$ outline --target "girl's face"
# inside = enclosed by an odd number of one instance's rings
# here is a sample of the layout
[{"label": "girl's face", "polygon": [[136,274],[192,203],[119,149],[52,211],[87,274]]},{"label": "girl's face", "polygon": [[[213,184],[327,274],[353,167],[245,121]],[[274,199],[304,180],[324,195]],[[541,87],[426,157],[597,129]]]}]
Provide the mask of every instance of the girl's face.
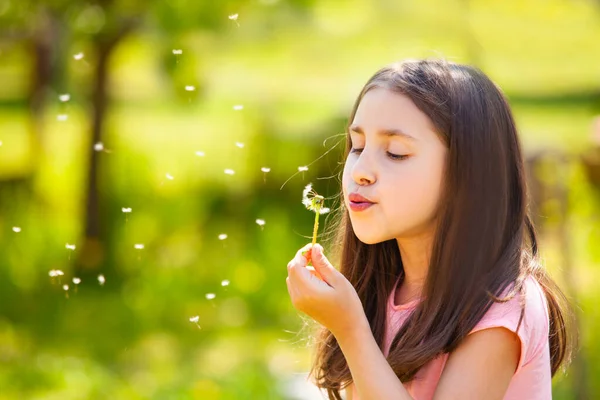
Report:
[{"label": "girl's face", "polygon": [[[408,97],[382,88],[373,88],[363,96],[349,130],[352,143],[352,148],[346,160],[342,180],[345,205],[349,211],[351,221],[355,234],[363,243],[372,244],[392,239],[406,238],[426,233],[434,227],[436,209],[440,196],[447,148],[434,130],[432,122]],[[349,198],[352,193],[357,193],[375,203],[364,210],[355,210]]]}]

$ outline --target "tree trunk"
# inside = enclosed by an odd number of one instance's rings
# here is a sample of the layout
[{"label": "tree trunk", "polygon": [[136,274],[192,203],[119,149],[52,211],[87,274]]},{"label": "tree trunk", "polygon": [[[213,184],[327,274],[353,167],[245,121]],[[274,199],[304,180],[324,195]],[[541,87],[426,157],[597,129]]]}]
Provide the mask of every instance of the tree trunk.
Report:
[{"label": "tree trunk", "polygon": [[108,42],[98,42],[97,49],[97,61],[92,98],[91,134],[92,140],[88,149],[89,159],[87,177],[84,240],[77,267],[89,270],[96,270],[102,262],[104,257],[104,250],[101,238],[100,207],[100,200],[98,183],[99,179],[99,159],[100,153],[94,150],[94,144],[102,140],[105,119],[108,103],[107,85],[108,81],[108,62],[115,44]]}]

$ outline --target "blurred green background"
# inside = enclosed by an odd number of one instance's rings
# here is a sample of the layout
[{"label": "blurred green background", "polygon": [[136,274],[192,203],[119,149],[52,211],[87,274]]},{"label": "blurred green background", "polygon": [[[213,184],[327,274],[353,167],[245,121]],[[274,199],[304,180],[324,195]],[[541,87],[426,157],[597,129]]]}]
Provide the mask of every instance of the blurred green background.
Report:
[{"label": "blurred green background", "polygon": [[[502,87],[511,101],[527,155],[535,214],[545,264],[575,304],[581,336],[580,353],[567,371],[554,378],[554,399],[592,399],[600,395],[600,314],[598,310],[600,269],[600,140],[591,138],[593,117],[600,112],[600,2],[587,0],[428,1],[368,0],[96,0],[0,0],[0,399],[315,399],[319,393],[303,382],[310,363],[310,343],[302,329],[308,322],[291,306],[285,283],[287,263],[312,234],[313,215],[301,205],[301,190],[310,181],[320,194],[332,197],[338,192],[343,132],[354,99],[370,75],[385,64],[407,58],[437,57],[477,65]],[[321,222],[321,233],[329,227],[334,213]],[[65,275],[50,277],[51,270],[61,270]]]}]

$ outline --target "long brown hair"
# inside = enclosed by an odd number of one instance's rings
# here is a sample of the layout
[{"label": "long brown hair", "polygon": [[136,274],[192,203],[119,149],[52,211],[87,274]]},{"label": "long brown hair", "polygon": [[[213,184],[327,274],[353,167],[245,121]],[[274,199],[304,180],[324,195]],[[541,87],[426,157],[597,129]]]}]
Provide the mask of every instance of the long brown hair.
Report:
[{"label": "long brown hair", "polygon": [[[550,320],[549,337],[552,376],[569,362],[573,353],[572,314],[567,298],[541,265],[538,254],[536,233],[527,209],[528,205],[524,166],[515,124],[508,102],[498,87],[476,68],[440,60],[418,60],[392,64],[381,69],[368,81],[357,98],[349,119],[351,125],[359,104],[366,92],[374,88],[384,88],[409,97],[419,109],[429,117],[448,150],[442,196],[439,203],[437,225],[428,274],[422,290],[423,299],[409,316],[393,340],[387,360],[402,383],[410,381],[421,367],[441,354],[452,352],[481,319],[494,302],[504,302],[520,294],[522,307],[519,325],[523,319],[525,280],[530,275],[541,285],[547,301]],[[397,243],[394,239],[370,245],[361,242],[354,233],[342,200],[332,253],[341,271],[357,290],[376,341],[383,348],[387,309],[386,304],[397,278],[402,282],[404,271]],[[309,375],[320,388],[326,389],[330,399],[341,399],[340,392],[352,382],[350,370],[335,338],[327,329],[322,327],[317,337],[315,358]],[[347,133],[345,156],[350,152],[351,142]],[[509,295],[500,297],[507,289]]]}]

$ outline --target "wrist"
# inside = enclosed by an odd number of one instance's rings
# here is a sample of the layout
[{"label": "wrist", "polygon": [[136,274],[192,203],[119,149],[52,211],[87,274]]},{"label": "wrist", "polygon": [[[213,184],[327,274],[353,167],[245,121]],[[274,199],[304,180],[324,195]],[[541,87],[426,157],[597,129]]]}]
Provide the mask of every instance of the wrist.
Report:
[{"label": "wrist", "polygon": [[346,347],[350,343],[356,343],[357,341],[361,341],[365,337],[372,336],[370,325],[366,317],[363,314],[363,318],[359,318],[359,320],[351,327],[346,329],[342,329],[336,332],[332,332],[341,348]]}]

